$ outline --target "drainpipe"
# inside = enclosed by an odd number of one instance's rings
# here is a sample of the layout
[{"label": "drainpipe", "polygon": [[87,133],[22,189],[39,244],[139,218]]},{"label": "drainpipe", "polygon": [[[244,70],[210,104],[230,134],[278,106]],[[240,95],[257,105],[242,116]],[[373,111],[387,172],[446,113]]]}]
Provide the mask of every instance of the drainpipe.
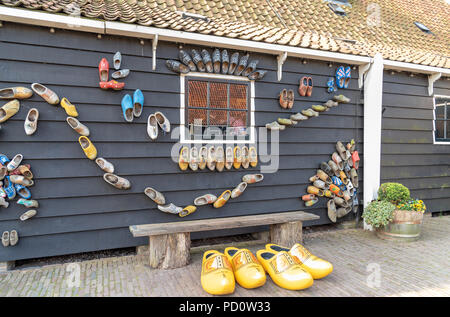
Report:
[{"label": "drainpipe", "polygon": [[[363,197],[363,205],[365,208],[369,202],[377,198],[377,192],[380,185],[381,159],[381,139],[382,117],[382,104],[383,82],[383,59],[381,54],[377,53],[373,58],[373,62],[364,79],[364,167],[363,182],[364,186]],[[364,229],[368,230],[372,230],[370,225],[364,223]]]}]

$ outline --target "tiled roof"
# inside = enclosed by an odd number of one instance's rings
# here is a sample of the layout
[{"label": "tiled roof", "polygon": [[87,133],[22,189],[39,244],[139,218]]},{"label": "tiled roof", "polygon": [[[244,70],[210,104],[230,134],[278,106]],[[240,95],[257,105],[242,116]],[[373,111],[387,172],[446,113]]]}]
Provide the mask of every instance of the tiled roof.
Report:
[{"label": "tiled roof", "polygon": [[[327,0],[145,0],[0,0],[1,4],[51,12],[73,13],[75,8],[79,8],[82,16],[170,29],[271,43],[367,56],[373,56],[379,51],[385,59],[446,68],[450,67],[450,5],[443,0],[349,0],[350,6],[342,6],[346,12],[347,16],[338,16],[328,6]],[[209,17],[208,21],[200,19],[184,18],[175,11],[184,11]],[[434,34],[427,34],[414,25],[415,21],[424,23]]]}]

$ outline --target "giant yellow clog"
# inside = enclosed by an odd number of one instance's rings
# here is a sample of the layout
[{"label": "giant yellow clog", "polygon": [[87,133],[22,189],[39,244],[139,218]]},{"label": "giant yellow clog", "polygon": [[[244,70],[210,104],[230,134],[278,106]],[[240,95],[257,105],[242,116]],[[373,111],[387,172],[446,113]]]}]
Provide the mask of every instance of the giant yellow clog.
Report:
[{"label": "giant yellow clog", "polygon": [[60,104],[62,108],[66,111],[67,115],[73,117],[77,117],[78,115],[78,113],[75,106],[65,97],[63,99],[62,97]]},{"label": "giant yellow clog", "polygon": [[245,288],[250,289],[256,288],[261,286],[265,284],[266,280],[266,274],[264,269],[253,254],[247,249],[240,249],[233,247],[229,247],[224,250],[225,255],[231,263],[232,265],[235,278],[239,285]]},{"label": "giant yellow clog", "polygon": [[207,250],[203,256],[201,278],[201,285],[206,292],[213,295],[225,295],[233,293],[235,288],[235,280],[231,264],[225,255],[215,250]]},{"label": "giant yellow clog", "polygon": [[319,258],[310,253],[307,249],[300,244],[296,243],[290,250],[288,248],[280,246],[276,244],[267,244],[266,249],[271,251],[278,252],[287,252],[306,270],[311,274],[314,279],[320,279],[325,277],[330,274],[333,270],[333,265],[329,262],[325,260]]},{"label": "giant yellow clog", "polygon": [[97,151],[95,147],[90,140],[90,139],[85,136],[80,136],[79,138],[79,142],[85,154],[90,160],[94,160],[97,156]]},{"label": "giant yellow clog", "polygon": [[7,103],[0,108],[0,123],[2,123],[6,121],[11,117],[16,114],[19,110],[20,106],[20,102],[16,99],[13,100]]},{"label": "giant yellow clog", "polygon": [[283,288],[291,290],[300,290],[305,289],[313,285],[313,279],[310,273],[305,270],[291,257],[287,251],[275,252],[268,250],[257,250],[257,258],[272,279],[274,283]]}]

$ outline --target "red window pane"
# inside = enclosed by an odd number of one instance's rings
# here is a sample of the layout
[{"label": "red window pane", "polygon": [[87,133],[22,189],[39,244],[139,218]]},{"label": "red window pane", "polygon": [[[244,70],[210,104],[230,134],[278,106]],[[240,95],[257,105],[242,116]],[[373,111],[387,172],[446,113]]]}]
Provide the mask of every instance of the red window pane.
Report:
[{"label": "red window pane", "polygon": [[232,109],[247,109],[247,85],[231,84],[230,85],[229,89],[230,107]]},{"label": "red window pane", "polygon": [[210,110],[209,117],[209,125],[212,126],[226,126],[227,124],[227,111],[225,110]]},{"label": "red window pane", "polygon": [[188,106],[191,107],[207,107],[207,87],[208,83],[207,82],[199,81],[189,81],[188,86]]},{"label": "red window pane", "polygon": [[213,108],[227,108],[227,85],[228,84],[224,83],[211,82],[210,85],[210,107]]},{"label": "red window pane", "polygon": [[230,111],[229,113],[229,117],[228,126],[233,127],[246,127],[247,125],[247,112],[245,111]]},{"label": "red window pane", "polygon": [[205,109],[188,109],[188,122],[189,124],[193,124],[205,126],[207,125],[207,110]]}]

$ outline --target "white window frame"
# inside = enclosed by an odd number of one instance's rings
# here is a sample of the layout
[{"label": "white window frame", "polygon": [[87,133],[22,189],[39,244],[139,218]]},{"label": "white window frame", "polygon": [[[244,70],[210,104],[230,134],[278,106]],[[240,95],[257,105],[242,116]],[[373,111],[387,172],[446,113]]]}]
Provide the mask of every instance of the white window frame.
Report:
[{"label": "white window frame", "polygon": [[435,135],[436,127],[436,98],[446,98],[450,99],[450,96],[444,95],[433,95],[433,132],[432,130],[433,138],[433,144],[438,145],[450,145],[450,141],[436,141],[436,133]]},{"label": "white window frame", "polygon": [[[255,94],[254,81],[247,78],[247,77],[228,75],[217,74],[211,73],[192,72],[180,75],[180,143],[185,144],[255,144],[256,140],[255,123]],[[250,84],[250,116],[249,114],[250,121],[247,128],[249,132],[249,139],[247,140],[232,139],[214,140],[205,140],[201,139],[197,140],[186,139],[185,131],[186,133],[185,108],[185,76],[192,77],[196,77],[206,79],[216,79],[245,82]]]}]

